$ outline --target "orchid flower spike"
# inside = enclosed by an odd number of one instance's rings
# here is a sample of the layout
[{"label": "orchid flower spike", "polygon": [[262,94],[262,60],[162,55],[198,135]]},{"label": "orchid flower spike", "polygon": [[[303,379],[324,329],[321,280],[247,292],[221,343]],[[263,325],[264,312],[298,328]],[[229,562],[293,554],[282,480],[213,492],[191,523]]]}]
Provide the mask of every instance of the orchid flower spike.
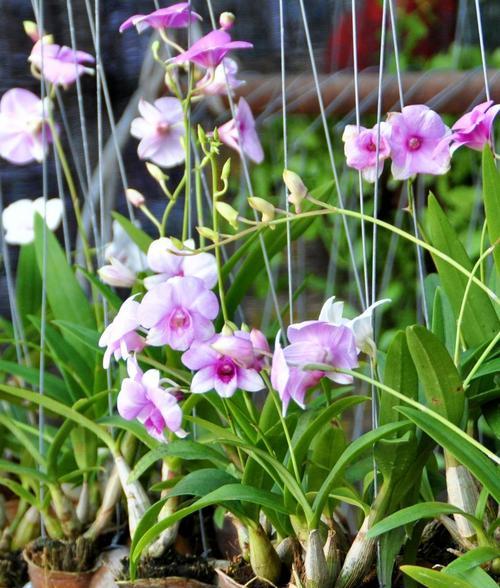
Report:
[{"label": "orchid flower spike", "polygon": [[494,119],[500,110],[500,106],[491,100],[475,106],[471,112],[465,114],[453,125],[450,140],[453,141],[451,148],[452,153],[461,146],[465,146],[471,149],[481,151],[487,145],[492,146],[492,135]]},{"label": "orchid flower spike", "polygon": [[30,91],[19,88],[14,88],[7,91],[0,100],[0,156],[13,164],[22,165],[36,161],[41,162],[45,157],[49,144],[52,140],[52,134],[48,124],[48,116],[50,112],[51,105],[48,98],[42,100]]},{"label": "orchid flower spike", "polygon": [[225,398],[233,396],[237,389],[255,392],[264,388],[264,383],[254,366],[256,359],[252,344],[249,337],[244,337],[242,333],[238,331],[231,335],[216,335],[206,342],[193,344],[190,349],[182,355],[182,361],[189,369],[196,370],[191,386],[191,393],[204,393],[215,390],[221,397]]},{"label": "orchid flower spike", "polygon": [[[384,166],[384,161],[390,156],[391,150],[389,141],[391,132],[391,127],[388,123],[382,122],[379,127],[376,124],[372,129],[368,129],[354,125],[346,125],[342,138],[344,145],[344,150],[347,165],[352,168],[361,171],[363,178],[368,182],[373,183],[382,173]],[[379,144],[378,155],[378,177],[377,174],[377,143]]]},{"label": "orchid flower spike", "polygon": [[130,28],[135,26],[138,33],[141,33],[149,28],[158,29],[165,29],[186,28],[191,23],[197,20],[202,20],[202,16],[191,10],[189,2],[181,2],[168,7],[159,9],[146,15],[139,14],[131,16],[120,26],[119,31],[121,33]]},{"label": "orchid flower spike", "polygon": [[184,135],[184,122],[182,104],[176,97],[164,97],[155,100],[153,104],[141,99],[139,103],[139,110],[141,117],[134,119],[131,126],[131,135],[140,140],[138,148],[139,159],[149,160],[160,166],[169,168],[181,164],[185,158],[185,152],[181,140]]},{"label": "orchid flower spike", "polygon": [[127,362],[127,369],[129,377],[123,380],[117,401],[117,408],[120,415],[127,420],[137,420],[143,424],[150,435],[159,441],[165,442],[165,428],[182,438],[188,434],[182,429],[182,411],[178,403],[176,396],[160,386],[160,370],[152,369],[143,373],[138,364],[136,358],[132,355]]},{"label": "orchid flower spike", "polygon": [[33,201],[28,199],[23,199],[16,201],[5,208],[2,215],[2,222],[5,233],[5,238],[6,242],[12,245],[19,245],[28,244],[34,241],[34,226],[35,214],[39,214],[44,217],[49,230],[54,231],[58,228],[61,222],[63,213],[63,203],[59,198],[49,199],[44,205],[44,198],[41,197]]},{"label": "orchid flower spike", "polygon": [[391,128],[390,143],[392,158],[392,173],[395,179],[400,180],[408,179],[417,174],[423,174],[442,175],[450,169],[451,152],[447,138],[451,133],[438,114],[424,105],[411,105],[403,108],[401,113],[390,113],[388,119]]},{"label": "orchid flower spike", "polygon": [[52,43],[47,43],[43,38],[35,43],[28,60],[35,69],[38,76],[43,78],[54,85],[60,85],[66,87],[74,83],[76,79],[85,74],[94,75],[94,69],[88,66],[95,63],[95,59],[91,54],[81,51],[74,50],[66,46],[62,46]]},{"label": "orchid flower spike", "polygon": [[171,239],[163,237],[152,242],[147,252],[147,260],[149,267],[157,274],[145,278],[144,285],[149,290],[158,284],[168,281],[172,277],[192,276],[201,279],[208,290],[212,289],[217,284],[217,268],[215,256],[209,253],[202,253],[194,254],[189,252],[195,250],[195,243],[193,239],[184,240],[182,249],[178,249]]},{"label": "orchid flower spike", "polygon": [[233,149],[246,156],[254,162],[258,164],[262,162],[264,158],[264,154],[263,149],[256,131],[255,121],[249,105],[244,98],[240,98],[238,104],[234,119],[232,119],[218,128],[218,134],[220,141]]},{"label": "orchid flower spike", "polygon": [[102,334],[99,343],[99,347],[106,347],[103,360],[103,366],[106,370],[110,364],[111,357],[114,356],[115,360],[124,359],[128,359],[132,352],[141,352],[145,345],[145,339],[136,332],[140,325],[138,317],[139,304],[134,296],[127,299],[121,306],[118,313]]}]

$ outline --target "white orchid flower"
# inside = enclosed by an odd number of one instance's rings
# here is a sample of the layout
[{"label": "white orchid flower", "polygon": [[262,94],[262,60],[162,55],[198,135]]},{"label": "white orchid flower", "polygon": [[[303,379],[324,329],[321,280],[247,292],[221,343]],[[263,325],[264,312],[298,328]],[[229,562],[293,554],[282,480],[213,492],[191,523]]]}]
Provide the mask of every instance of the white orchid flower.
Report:
[{"label": "white orchid flower", "polygon": [[143,271],[147,268],[147,257],[132,240],[127,233],[117,221],[113,221],[112,227],[113,235],[113,240],[106,246],[104,254],[105,259],[111,263],[99,269],[99,273],[101,280],[113,286],[126,287],[130,287],[135,282],[135,276],[138,272]]},{"label": "white orchid flower", "polygon": [[373,325],[373,313],[375,308],[385,303],[391,302],[390,298],[377,301],[371,305],[360,315],[352,319],[343,318],[343,311],[344,303],[340,301],[335,303],[335,296],[331,296],[324,304],[319,315],[319,320],[327,322],[339,326],[346,326],[352,330],[355,337],[356,345],[359,351],[367,354],[373,357],[376,352],[376,345],[374,340]]},{"label": "white orchid flower", "polygon": [[6,242],[12,245],[19,245],[28,244],[34,241],[34,226],[35,214],[38,213],[45,218],[47,226],[51,231],[55,231],[59,226],[61,222],[63,211],[63,205],[61,200],[57,198],[48,200],[44,206],[44,199],[41,197],[35,200],[21,199],[11,204],[4,209],[2,216],[2,222],[5,233],[5,238]]}]

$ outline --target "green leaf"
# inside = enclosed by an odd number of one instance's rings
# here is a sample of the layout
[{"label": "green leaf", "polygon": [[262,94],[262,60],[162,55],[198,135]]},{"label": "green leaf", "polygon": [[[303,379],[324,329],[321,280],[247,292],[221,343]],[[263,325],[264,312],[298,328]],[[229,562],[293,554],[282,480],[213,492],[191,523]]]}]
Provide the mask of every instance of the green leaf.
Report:
[{"label": "green leaf", "polygon": [[87,280],[94,286],[95,286],[107,301],[112,309],[117,310],[121,307],[122,301],[118,295],[107,285],[102,282],[98,277],[93,274],[89,273],[85,268],[78,266],[77,270],[84,275]]},{"label": "green leaf", "polygon": [[[368,532],[367,537],[373,538],[393,530],[399,527],[410,524],[422,519],[429,518],[435,518],[442,515],[457,514],[463,514],[462,510],[448,503],[434,502],[425,502],[416,504],[398,511],[388,516],[374,525]],[[465,515],[472,519],[471,515]]]},{"label": "green leaf", "polygon": [[452,429],[443,427],[443,424],[429,413],[423,413],[416,409],[408,407],[400,407],[399,410],[407,417],[445,449],[449,451],[461,464],[468,468],[473,475],[488,489],[497,502],[500,502],[500,468],[489,459],[471,443]]},{"label": "green leaf", "polygon": [[403,565],[400,569],[407,575],[420,583],[427,588],[480,588],[475,586],[466,581],[449,575],[443,572],[439,572],[434,570],[417,566]]},{"label": "green leaf", "polygon": [[11,479],[0,476],[0,486],[3,486],[11,491],[21,499],[26,501],[29,504],[39,509],[39,504],[35,496],[34,496],[20,484]]},{"label": "green leaf", "polygon": [[233,476],[225,471],[211,468],[203,468],[205,469],[196,470],[184,476],[168,493],[169,497],[190,495],[198,497],[205,496],[219,488],[225,486],[232,484],[238,484],[238,480]]},{"label": "green leaf", "polygon": [[[47,299],[53,314],[56,319],[67,321],[90,328],[95,327],[95,323],[90,305],[84,292],[77,281],[72,269],[68,264],[66,257],[56,238],[48,228],[45,232],[47,243],[47,255],[46,262],[47,266],[46,281]],[[43,265],[44,251],[44,221],[38,213],[35,217],[35,242],[37,261],[41,274]]]},{"label": "green leaf", "polygon": [[[38,368],[32,368],[16,363],[0,359],[0,371],[4,372],[9,375],[15,375],[21,378],[33,386],[38,387],[40,380],[40,374]],[[71,397],[64,382],[60,378],[49,373],[44,372],[44,392],[56,400],[67,403],[71,402]]]},{"label": "green leaf", "polygon": [[94,329],[81,326],[81,324],[58,320],[53,322],[66,334],[65,335],[70,337],[74,340],[78,341],[94,352],[103,355],[104,351],[98,344],[100,336],[98,332]]},{"label": "green leaf", "polygon": [[129,477],[129,481],[132,482],[138,479],[154,463],[167,457],[176,457],[185,460],[206,460],[211,462],[215,465],[224,468],[230,463],[227,459],[221,452],[195,441],[183,439],[160,445],[153,450],[145,454],[136,464]]},{"label": "green leaf", "polygon": [[26,322],[28,315],[34,315],[38,313],[41,306],[42,286],[40,272],[38,267],[35,247],[34,243],[23,245],[20,248],[16,279],[16,290],[17,308],[20,319],[23,321],[25,329],[28,326]]},{"label": "green leaf", "polygon": [[[462,331],[467,344],[471,346],[478,346],[484,342],[493,339],[500,327],[500,323],[492,303],[487,294],[474,283],[471,285],[464,313]],[[453,259],[467,270],[471,272],[473,265],[457,236],[446,215],[440,207],[435,197],[430,193],[428,204],[428,225],[429,241],[433,246]],[[467,277],[444,261],[434,255],[434,262],[440,276],[442,285],[452,305],[456,318],[458,317],[468,281]]]},{"label": "green leaf", "polygon": [[455,424],[459,423],[463,414],[465,403],[465,396],[462,385],[462,381],[450,355],[437,336],[423,327],[416,325],[406,329],[408,347],[424,390],[428,405],[434,410]]},{"label": "green leaf", "polygon": [[[483,149],[482,162],[484,203],[486,219],[490,243],[494,244],[498,242],[500,238],[500,174],[496,166],[494,155],[488,146]],[[494,252],[494,256],[497,272],[500,273],[500,246],[497,246]]]},{"label": "green leaf", "polygon": [[[416,370],[411,356],[408,347],[404,331],[399,331],[394,338],[387,352],[384,373],[384,384],[415,400],[418,399],[418,380]],[[380,424],[383,425],[400,420],[399,413],[393,409],[400,404],[399,399],[387,394],[380,394]]]},{"label": "green leaf", "polygon": [[121,226],[135,244],[146,254],[153,239],[143,231],[136,226],[128,219],[122,215],[115,211],[112,211],[112,216]]},{"label": "green leaf", "polygon": [[448,298],[441,287],[439,285],[435,291],[432,315],[432,331],[446,347],[450,354],[454,351],[456,332],[456,322],[451,305]]},{"label": "green leaf", "polygon": [[459,574],[472,569],[494,559],[500,557],[500,549],[489,546],[483,546],[475,548],[454,560],[445,569],[446,573],[455,574]]}]

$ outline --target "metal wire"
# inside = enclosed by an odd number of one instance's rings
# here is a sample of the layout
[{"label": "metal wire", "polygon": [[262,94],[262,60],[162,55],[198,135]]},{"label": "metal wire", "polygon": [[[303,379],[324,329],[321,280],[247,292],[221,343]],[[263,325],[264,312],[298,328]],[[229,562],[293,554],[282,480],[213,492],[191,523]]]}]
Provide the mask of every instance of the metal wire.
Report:
[{"label": "metal wire", "polygon": [[483,73],[484,77],[485,89],[486,100],[490,102],[491,98],[489,87],[486,56],[484,42],[483,29],[481,15],[480,4],[479,0],[475,0],[475,7],[479,40]]}]

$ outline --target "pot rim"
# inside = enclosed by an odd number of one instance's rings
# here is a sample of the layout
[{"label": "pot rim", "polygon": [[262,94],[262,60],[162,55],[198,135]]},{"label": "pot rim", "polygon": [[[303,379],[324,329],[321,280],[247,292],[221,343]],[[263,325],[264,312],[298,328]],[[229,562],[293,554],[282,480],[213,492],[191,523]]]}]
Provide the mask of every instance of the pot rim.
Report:
[{"label": "pot rim", "polygon": [[[202,587],[213,588],[214,584],[205,583],[195,579],[182,576],[168,576],[160,578],[138,578],[135,580],[115,580],[116,586],[127,586],[134,585],[134,583],[147,582],[159,582],[171,580],[185,580],[193,583],[200,588]],[[140,586],[140,584],[137,585]]]}]

